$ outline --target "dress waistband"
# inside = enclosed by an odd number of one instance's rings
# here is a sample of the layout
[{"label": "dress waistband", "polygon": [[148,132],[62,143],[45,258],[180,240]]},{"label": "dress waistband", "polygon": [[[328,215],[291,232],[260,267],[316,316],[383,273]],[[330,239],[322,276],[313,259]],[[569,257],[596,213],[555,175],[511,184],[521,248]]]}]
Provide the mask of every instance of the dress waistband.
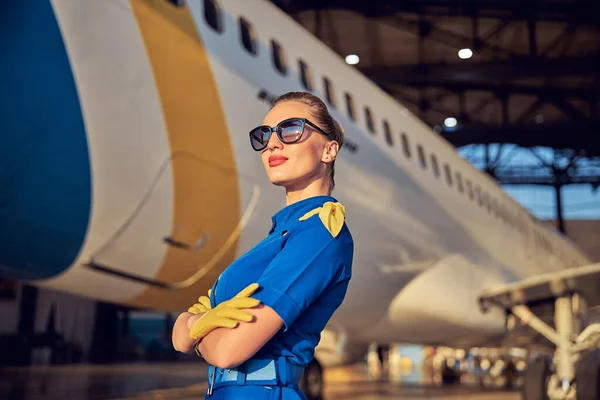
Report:
[{"label": "dress waistband", "polygon": [[283,386],[297,389],[305,367],[293,363],[283,356],[275,359],[251,359],[235,368],[227,369],[219,368],[209,365],[208,376],[209,381],[207,395],[211,395],[213,390],[223,386],[244,385]]}]

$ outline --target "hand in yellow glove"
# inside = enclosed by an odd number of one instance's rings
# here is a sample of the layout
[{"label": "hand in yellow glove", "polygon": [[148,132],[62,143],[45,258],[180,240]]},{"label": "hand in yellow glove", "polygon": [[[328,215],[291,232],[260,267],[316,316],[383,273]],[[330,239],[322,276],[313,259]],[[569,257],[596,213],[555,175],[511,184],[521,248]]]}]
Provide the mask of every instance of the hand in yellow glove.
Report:
[{"label": "hand in yellow glove", "polygon": [[222,302],[214,308],[207,310],[205,314],[196,321],[192,326],[190,330],[190,339],[199,340],[215,329],[220,327],[227,328],[235,328],[239,323],[239,321],[246,322],[252,321],[253,315],[243,309],[256,307],[260,304],[259,300],[250,297],[259,287],[258,283],[253,283],[240,292],[232,299]]},{"label": "hand in yellow glove", "polygon": [[208,296],[202,296],[198,298],[199,303],[196,303],[189,308],[188,312],[196,315],[197,314],[205,313],[209,310],[211,309],[210,295],[212,289],[209,289],[208,294]]}]

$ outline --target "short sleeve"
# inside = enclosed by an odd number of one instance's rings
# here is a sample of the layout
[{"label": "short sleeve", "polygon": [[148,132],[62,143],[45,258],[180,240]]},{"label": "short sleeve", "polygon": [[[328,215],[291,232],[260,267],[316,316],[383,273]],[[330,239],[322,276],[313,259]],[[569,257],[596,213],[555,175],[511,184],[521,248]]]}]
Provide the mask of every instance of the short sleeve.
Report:
[{"label": "short sleeve", "polygon": [[350,235],[343,233],[334,238],[322,225],[316,217],[314,221],[307,221],[307,226],[294,233],[290,232],[290,236],[281,251],[272,261],[258,280],[260,287],[259,291],[252,296],[271,308],[281,317],[285,324],[285,331],[289,328],[302,312],[308,308],[322,293],[340,281],[349,278],[348,260],[352,257],[353,245]]}]

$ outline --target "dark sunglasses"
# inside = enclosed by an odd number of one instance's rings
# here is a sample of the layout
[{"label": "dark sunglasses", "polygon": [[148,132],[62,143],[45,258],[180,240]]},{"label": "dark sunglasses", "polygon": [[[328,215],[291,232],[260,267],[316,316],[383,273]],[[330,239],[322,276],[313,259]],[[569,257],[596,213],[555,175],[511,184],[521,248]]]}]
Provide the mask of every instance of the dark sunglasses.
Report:
[{"label": "dark sunglasses", "polygon": [[282,121],[273,128],[266,125],[259,126],[250,131],[250,141],[252,146],[255,151],[260,151],[266,148],[273,132],[275,131],[280,141],[285,144],[290,144],[298,142],[301,138],[304,132],[305,123],[309,125],[327,137],[329,135],[315,124],[306,118],[290,118]]}]

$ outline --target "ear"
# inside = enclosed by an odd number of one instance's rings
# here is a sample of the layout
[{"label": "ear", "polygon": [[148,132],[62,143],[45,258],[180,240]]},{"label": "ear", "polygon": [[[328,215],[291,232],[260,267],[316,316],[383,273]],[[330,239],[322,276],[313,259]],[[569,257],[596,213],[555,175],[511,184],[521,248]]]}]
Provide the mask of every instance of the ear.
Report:
[{"label": "ear", "polygon": [[337,153],[339,149],[339,144],[335,141],[330,141],[325,144],[323,151],[323,152],[321,161],[325,163],[330,163],[334,161],[337,155]]}]

